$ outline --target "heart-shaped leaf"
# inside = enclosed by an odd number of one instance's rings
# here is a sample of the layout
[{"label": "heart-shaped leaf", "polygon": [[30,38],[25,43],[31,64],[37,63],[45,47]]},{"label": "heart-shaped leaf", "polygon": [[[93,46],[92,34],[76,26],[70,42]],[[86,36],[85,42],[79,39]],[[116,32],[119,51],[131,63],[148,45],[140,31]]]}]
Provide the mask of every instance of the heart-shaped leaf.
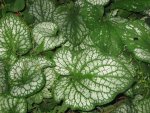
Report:
[{"label": "heart-shaped leaf", "polygon": [[62,100],[64,101],[64,104],[72,108],[73,109],[90,110],[94,108],[96,104],[101,105],[111,102],[119,93],[120,93],[124,91],[132,84],[133,78],[131,73],[125,65],[116,59],[115,59],[111,57],[103,56],[99,51],[94,48],[89,48],[83,51],[77,52],[71,51],[66,48],[62,48],[64,49],[59,50],[54,57],[54,60],[56,64],[55,70],[57,74],[59,77],[55,84],[54,88],[53,93],[55,100],[59,102]]},{"label": "heart-shaped leaf", "polygon": [[42,73],[42,69],[48,66],[51,66],[51,62],[43,58],[23,58],[14,64],[15,65],[11,68],[9,76],[11,85],[11,89],[10,93],[15,97],[27,97],[33,95],[35,93],[36,93],[44,87],[45,83],[45,77]]},{"label": "heart-shaped leaf", "polygon": [[41,45],[43,45],[43,50],[55,49],[54,48],[61,45],[65,40],[64,36],[63,36],[62,32],[59,32],[59,28],[58,27],[55,23],[47,22],[43,22],[38,24],[34,27],[33,31],[33,35],[34,39],[38,46]]},{"label": "heart-shaped leaf", "polygon": [[25,99],[20,99],[22,98],[18,99],[20,98],[15,98],[8,95],[0,95],[0,101],[1,99],[0,104],[0,113],[27,113],[27,105]]},{"label": "heart-shaped leaf", "polygon": [[15,55],[20,55],[24,54],[29,51],[29,50],[31,47],[31,43],[29,30],[25,23],[21,21],[19,17],[9,14],[8,15],[2,18],[0,22],[0,57],[3,58],[10,57],[8,56]]}]

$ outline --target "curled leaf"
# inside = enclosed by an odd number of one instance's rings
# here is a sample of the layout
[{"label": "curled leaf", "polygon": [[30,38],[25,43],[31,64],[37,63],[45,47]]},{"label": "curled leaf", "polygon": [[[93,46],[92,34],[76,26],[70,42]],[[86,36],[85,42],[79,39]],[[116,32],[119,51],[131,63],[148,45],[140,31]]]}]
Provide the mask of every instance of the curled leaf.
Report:
[{"label": "curled leaf", "polygon": [[23,58],[14,64],[15,65],[11,68],[9,76],[11,85],[11,89],[10,93],[15,97],[27,97],[32,95],[36,93],[44,87],[45,83],[45,77],[42,73],[42,70],[44,67],[51,66],[51,62],[43,58]]},{"label": "curled leaf", "polygon": [[[55,71],[51,68],[47,68],[44,70],[44,74],[46,77],[46,84],[44,90],[45,88],[45,92],[46,90],[50,92],[51,91],[55,81],[56,81],[57,76],[55,76]],[[43,92],[44,97],[47,98],[51,95],[49,95],[49,96],[45,93]]]},{"label": "curled leaf", "polygon": [[55,49],[54,48],[61,45],[65,40],[64,36],[63,36],[62,32],[59,32],[59,28],[58,27],[55,23],[49,22],[43,22],[38,24],[34,27],[33,32],[33,36],[35,41],[38,45],[38,46],[42,45],[43,46],[43,50]]},{"label": "curled leaf", "polygon": [[[46,78],[46,82],[44,88],[38,93],[28,98],[29,101],[33,100],[32,101],[33,103],[37,103],[37,104],[41,103],[44,98],[51,98],[52,96],[52,92],[51,92],[53,85],[56,80],[56,76],[54,70],[51,68],[47,68],[44,70],[44,74]],[[31,102],[30,103],[31,105]]]}]

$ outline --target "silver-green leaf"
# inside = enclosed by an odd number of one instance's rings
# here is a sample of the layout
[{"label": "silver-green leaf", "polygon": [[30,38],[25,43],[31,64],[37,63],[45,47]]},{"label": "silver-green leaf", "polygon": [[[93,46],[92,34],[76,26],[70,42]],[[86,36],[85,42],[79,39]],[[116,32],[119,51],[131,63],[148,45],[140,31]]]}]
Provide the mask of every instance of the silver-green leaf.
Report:
[{"label": "silver-green leaf", "polygon": [[29,13],[35,17],[35,21],[36,23],[39,22],[51,21],[52,19],[52,14],[55,8],[54,4],[50,1],[48,0],[34,0],[33,4],[31,5],[29,9]]},{"label": "silver-green leaf", "polygon": [[65,104],[73,109],[90,110],[92,110],[98,103],[98,105],[102,105],[110,102],[120,93],[124,91],[132,84],[133,80],[132,74],[131,73],[126,67],[126,66],[116,59],[109,57],[104,56],[97,50],[93,48],[89,48],[83,51],[77,52],[71,51],[67,48],[63,48],[57,52],[54,58],[54,60],[56,64],[55,70],[57,74],[59,77],[57,81],[55,82],[55,86],[53,92],[54,97],[56,101],[61,102],[59,101],[63,100]]},{"label": "silver-green leaf", "polygon": [[31,99],[33,103],[37,103],[37,104],[41,103],[44,98],[51,98],[52,96],[52,92],[51,91],[53,87],[54,83],[56,80],[57,76],[55,76],[55,73],[53,69],[51,68],[47,68],[44,70],[44,74],[46,78],[46,82],[44,88],[38,93],[28,98],[28,99],[30,103],[31,104],[30,100],[31,102]]},{"label": "silver-green leaf", "polygon": [[11,89],[10,92],[12,96],[17,97],[27,97],[33,95],[39,91],[44,87],[46,80],[45,82],[45,77],[42,73],[42,69],[48,66],[51,66],[51,62],[43,58],[22,58],[13,65],[10,71],[9,77],[11,85]]},{"label": "silver-green leaf", "polygon": [[22,22],[22,20],[18,17],[14,15],[10,14],[7,15],[0,20],[0,57],[3,58],[9,57],[11,55],[20,55],[24,54],[29,51],[29,50],[31,47],[30,33],[28,28],[24,22]]},{"label": "silver-green leaf", "polygon": [[33,35],[34,39],[38,46],[43,45],[43,50],[49,50],[53,49],[58,46],[60,46],[63,42],[64,44],[65,40],[64,36],[62,32],[60,32],[58,27],[55,23],[49,22],[43,22],[38,24],[34,27],[33,31]]},{"label": "silver-green leaf", "polygon": [[10,95],[0,95],[0,113],[27,113],[27,105],[25,99],[22,99],[20,98],[21,99],[17,98],[11,97]]}]

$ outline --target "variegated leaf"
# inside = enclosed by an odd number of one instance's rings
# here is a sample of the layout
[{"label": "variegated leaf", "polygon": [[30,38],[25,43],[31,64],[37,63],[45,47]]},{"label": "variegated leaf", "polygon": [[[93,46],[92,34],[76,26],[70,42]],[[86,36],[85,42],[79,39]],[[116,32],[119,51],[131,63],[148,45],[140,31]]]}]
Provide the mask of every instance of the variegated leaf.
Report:
[{"label": "variegated leaf", "polygon": [[[38,93],[28,98],[28,100],[32,101],[30,100],[32,100],[33,103],[37,103],[37,104],[41,103],[44,98],[51,98],[52,96],[51,90],[52,90],[53,85],[56,80],[56,78],[54,70],[51,68],[47,68],[44,70],[44,74],[46,78],[46,82],[44,88]],[[31,105],[31,102],[30,103]]]},{"label": "variegated leaf", "polygon": [[150,98],[146,99],[147,98],[144,99],[139,101],[135,101],[134,103],[135,109],[138,111],[135,113],[148,113],[150,110]]},{"label": "variegated leaf", "polygon": [[34,16],[36,21],[35,20],[36,24],[38,22],[42,22],[51,21],[52,19],[52,14],[55,8],[54,4],[50,1],[48,0],[34,0],[33,4],[30,6],[29,13]]},{"label": "variegated leaf", "polygon": [[101,105],[111,102],[115,97],[115,96],[124,91],[131,85],[133,80],[132,73],[128,70],[126,66],[116,59],[109,57],[104,56],[95,49],[93,48],[89,48],[85,50],[78,53],[65,48],[63,48],[57,52],[54,58],[54,60],[56,63],[55,72],[56,70],[57,75],[59,75],[59,79],[56,81],[53,93],[54,95],[55,100],[59,102],[59,101],[63,100],[65,104],[73,109],[90,110],[94,108],[96,104]]},{"label": "variegated leaf", "polygon": [[17,98],[12,97],[8,95],[0,95],[0,113],[27,113],[27,105],[25,99]]},{"label": "variegated leaf", "polygon": [[12,67],[10,71],[9,78],[10,78],[11,88],[10,93],[15,97],[27,97],[32,95],[36,93],[42,89],[44,87],[45,83],[45,77],[42,73],[42,70],[44,67],[51,66],[51,62],[43,58],[23,58],[16,62]]},{"label": "variegated leaf", "polygon": [[43,46],[43,50],[49,50],[53,49],[58,46],[60,46],[63,42],[64,44],[65,40],[64,36],[62,32],[60,32],[58,27],[55,23],[49,22],[43,22],[38,24],[34,27],[33,31],[33,35],[34,39],[38,46],[42,45]]},{"label": "variegated leaf", "polygon": [[31,43],[29,30],[27,26],[26,27],[25,23],[20,20],[20,18],[11,14],[9,14],[7,15],[0,20],[0,57],[3,58],[10,57],[8,56],[15,55],[20,55],[24,54],[29,51],[29,50],[31,47]]}]

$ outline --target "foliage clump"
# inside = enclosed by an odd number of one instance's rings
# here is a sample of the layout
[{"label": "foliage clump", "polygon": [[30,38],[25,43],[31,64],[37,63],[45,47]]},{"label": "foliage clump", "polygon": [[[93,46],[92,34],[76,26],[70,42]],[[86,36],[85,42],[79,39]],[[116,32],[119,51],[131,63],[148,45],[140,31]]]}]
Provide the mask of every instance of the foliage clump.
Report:
[{"label": "foliage clump", "polygon": [[78,113],[149,113],[150,109],[150,47],[150,0],[75,0],[2,0],[0,3],[0,101],[0,113],[71,113],[69,112]]}]

